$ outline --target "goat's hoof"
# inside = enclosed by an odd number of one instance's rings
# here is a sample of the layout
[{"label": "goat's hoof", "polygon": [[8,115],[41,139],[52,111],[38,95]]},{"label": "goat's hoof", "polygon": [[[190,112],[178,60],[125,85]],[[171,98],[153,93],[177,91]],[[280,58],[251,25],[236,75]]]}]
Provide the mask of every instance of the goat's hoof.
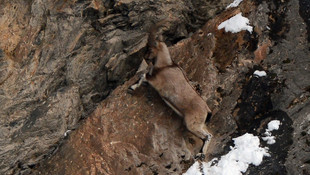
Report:
[{"label": "goat's hoof", "polygon": [[195,155],[194,159],[197,161],[200,160],[200,161],[204,161],[205,159],[205,154],[201,153],[197,153],[199,154]]},{"label": "goat's hoof", "polygon": [[134,91],[134,88],[133,90],[130,86],[127,90],[127,93],[133,95]]},{"label": "goat's hoof", "polygon": [[142,83],[143,86],[148,86],[148,82],[145,81],[143,82]]},{"label": "goat's hoof", "polygon": [[213,135],[208,134],[204,139],[201,139],[205,142],[209,142],[211,140],[212,136]]}]

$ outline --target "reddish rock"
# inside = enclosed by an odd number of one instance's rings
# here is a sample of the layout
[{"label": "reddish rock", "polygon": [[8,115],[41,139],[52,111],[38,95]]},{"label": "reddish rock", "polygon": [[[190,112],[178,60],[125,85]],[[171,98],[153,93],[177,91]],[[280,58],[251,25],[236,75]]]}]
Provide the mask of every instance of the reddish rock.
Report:
[{"label": "reddish rock", "polygon": [[261,62],[262,60],[266,59],[267,55],[269,52],[269,47],[271,46],[271,42],[269,41],[262,43],[257,46],[259,47],[255,50],[254,54],[255,56],[254,61],[257,63]]}]

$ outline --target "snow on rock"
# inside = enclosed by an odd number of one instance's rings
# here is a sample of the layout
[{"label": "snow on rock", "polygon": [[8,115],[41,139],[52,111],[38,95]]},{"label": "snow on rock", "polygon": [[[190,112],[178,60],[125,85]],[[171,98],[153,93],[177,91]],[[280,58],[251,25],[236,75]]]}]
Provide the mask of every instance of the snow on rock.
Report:
[{"label": "snow on rock", "polygon": [[203,174],[199,171],[201,171],[199,165],[200,164],[196,161],[187,171],[187,172],[182,175],[201,175]]},{"label": "snow on rock", "polygon": [[263,137],[261,138],[265,141],[267,141],[267,144],[273,144],[277,141],[275,141],[275,136],[265,136],[267,137]]},{"label": "snow on rock", "polygon": [[255,76],[262,77],[267,75],[268,74],[264,71],[261,71],[257,70],[252,74]]},{"label": "snow on rock", "polygon": [[[233,139],[235,146],[231,147],[231,151],[227,154],[221,157],[219,161],[216,163],[217,159],[213,159],[213,160],[207,163],[203,162],[203,173],[210,175],[242,175],[243,172],[245,172],[250,164],[257,166],[262,162],[264,156],[270,156],[267,149],[259,146],[260,142],[258,137],[247,133],[239,137]],[[183,175],[201,174],[201,171],[197,162],[193,166],[189,168],[189,170],[185,173]]]},{"label": "snow on rock", "polygon": [[273,136],[271,135],[271,131],[276,130],[278,130],[280,125],[281,124],[279,120],[273,120],[268,123],[268,127],[265,132],[265,133],[263,134],[267,136],[261,138],[265,141],[267,141],[267,144],[273,144],[277,141],[275,141],[275,136]]},{"label": "snow on rock", "polygon": [[225,32],[228,32],[237,33],[243,30],[248,30],[251,34],[253,30],[253,27],[249,25],[249,19],[245,17],[244,18],[240,12],[239,14],[238,14],[223,22],[218,26],[218,30],[225,28]]},{"label": "snow on rock", "polygon": [[270,131],[277,130],[278,130],[281,123],[279,120],[273,120],[269,122],[268,125],[268,129],[266,129]]},{"label": "snow on rock", "polygon": [[233,7],[237,7],[243,0],[234,0],[234,2],[233,2],[229,5],[225,8],[227,9]]}]

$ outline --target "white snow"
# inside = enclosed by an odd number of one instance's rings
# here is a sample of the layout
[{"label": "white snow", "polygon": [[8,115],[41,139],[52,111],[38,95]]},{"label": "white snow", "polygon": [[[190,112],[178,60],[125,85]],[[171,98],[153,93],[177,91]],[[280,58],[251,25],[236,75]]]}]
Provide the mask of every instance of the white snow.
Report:
[{"label": "white snow", "polygon": [[267,144],[273,144],[277,141],[275,141],[275,136],[265,136],[267,137],[263,137],[261,138],[265,141],[267,141]]},{"label": "white snow", "polygon": [[279,120],[273,120],[269,122],[268,125],[268,129],[266,129],[270,131],[277,130],[278,130],[281,123]]},{"label": "white snow", "polygon": [[240,12],[239,14],[238,14],[223,22],[218,26],[218,30],[225,28],[225,31],[228,32],[237,33],[243,30],[248,30],[251,34],[253,30],[253,27],[249,25],[249,19],[245,17],[244,18]]},{"label": "white snow", "polygon": [[[258,145],[260,145],[260,141],[258,137],[251,134],[247,133],[239,137],[233,139],[235,146],[231,147],[231,151],[225,155],[223,155],[220,159],[216,158],[207,163],[208,162],[203,162],[199,166],[199,162],[195,162],[183,175],[201,175],[202,173],[206,175],[241,175],[246,171],[250,164],[258,166],[262,163],[264,156],[271,156],[268,152],[268,147],[263,148]],[[268,123],[268,127],[265,133],[266,137],[263,137],[263,140],[267,141],[268,144],[272,144],[275,143],[275,137],[271,135],[271,131],[279,129],[280,124],[281,124],[279,120],[273,120]]]},{"label": "white snow", "polygon": [[265,71],[261,71],[257,70],[252,74],[259,77],[262,77],[267,75],[267,74]]},{"label": "white snow", "polygon": [[237,7],[243,0],[234,0],[234,2],[233,2],[229,5],[225,8],[227,9],[233,7]]},{"label": "white snow", "polygon": [[187,172],[182,175],[201,175],[202,174],[199,169],[199,163],[196,161],[187,171]]},{"label": "white snow", "polygon": [[[253,164],[257,166],[262,162],[264,156],[270,156],[268,153],[266,148],[262,148],[259,146],[260,142],[258,137],[247,133],[239,137],[233,139],[235,146],[231,147],[231,151],[227,154],[221,157],[219,161],[214,165],[213,165],[217,159],[215,159],[207,163],[203,161],[203,168],[204,174],[213,175],[242,175],[242,172],[245,172],[250,164]],[[199,165],[197,162],[183,175],[192,175],[201,174],[199,169]]]},{"label": "white snow", "polygon": [[278,130],[280,125],[281,124],[279,120],[273,120],[268,123],[268,127],[265,132],[264,135],[266,136],[261,138],[265,141],[267,141],[267,144],[273,144],[277,141],[275,141],[275,136],[273,136],[271,135],[271,131],[276,130]]}]

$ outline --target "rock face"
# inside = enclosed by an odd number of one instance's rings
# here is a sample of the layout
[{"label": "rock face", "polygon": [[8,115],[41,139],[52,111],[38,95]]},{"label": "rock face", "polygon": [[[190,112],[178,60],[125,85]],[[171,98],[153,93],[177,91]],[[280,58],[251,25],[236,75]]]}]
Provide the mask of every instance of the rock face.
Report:
[{"label": "rock face", "polygon": [[[107,97],[113,89],[133,75],[138,67],[145,50],[147,36],[145,32],[149,27],[151,23],[170,16],[172,22],[166,35],[170,35],[167,42],[174,43],[180,39],[188,37],[189,33],[195,30],[211,16],[201,19],[191,18],[195,14],[200,14],[195,8],[199,6],[188,1],[174,1],[167,5],[162,1],[153,2],[145,1],[101,1],[97,0],[85,1],[66,1],[38,0],[16,1],[3,0],[1,4],[0,11],[1,16],[0,21],[0,102],[2,109],[0,113],[0,174],[28,173],[30,167],[31,168],[46,156],[55,151],[67,131],[75,129],[80,120],[87,117],[103,99]],[[207,12],[211,15],[223,9],[223,5],[212,5],[217,6],[213,12]],[[210,3],[201,1],[199,8],[204,9]]]},{"label": "rock face", "polygon": [[[167,107],[154,90],[148,86],[141,87],[132,96],[126,93],[127,87],[136,81],[138,77],[134,75],[146,52],[147,31],[152,23],[165,19],[170,21],[163,32],[167,44],[171,45],[170,50],[172,58],[183,68],[190,80],[213,111],[213,116],[208,124],[214,134],[214,138],[208,151],[207,159],[223,154],[231,143],[231,138],[247,132],[261,135],[266,124],[273,119],[282,120],[282,128],[276,133],[278,140],[270,149],[271,156],[259,167],[250,167],[246,174],[310,174],[309,156],[310,127],[310,78],[309,43],[307,39],[309,32],[309,23],[308,19],[309,3],[303,0],[277,1],[251,1],[245,0],[236,8],[224,9],[232,1],[192,1],[188,0],[156,1],[121,0],[115,1],[104,0],[78,1],[57,1],[45,0],[5,1],[0,4],[0,36],[0,103],[2,107],[0,114],[0,174],[181,174],[193,163],[193,157],[201,148],[203,142],[187,131],[181,119],[171,109]],[[245,31],[234,34],[216,29],[220,23],[241,12],[249,18],[254,30],[252,34]],[[267,70],[267,77],[258,78],[251,76],[256,69]]]}]

